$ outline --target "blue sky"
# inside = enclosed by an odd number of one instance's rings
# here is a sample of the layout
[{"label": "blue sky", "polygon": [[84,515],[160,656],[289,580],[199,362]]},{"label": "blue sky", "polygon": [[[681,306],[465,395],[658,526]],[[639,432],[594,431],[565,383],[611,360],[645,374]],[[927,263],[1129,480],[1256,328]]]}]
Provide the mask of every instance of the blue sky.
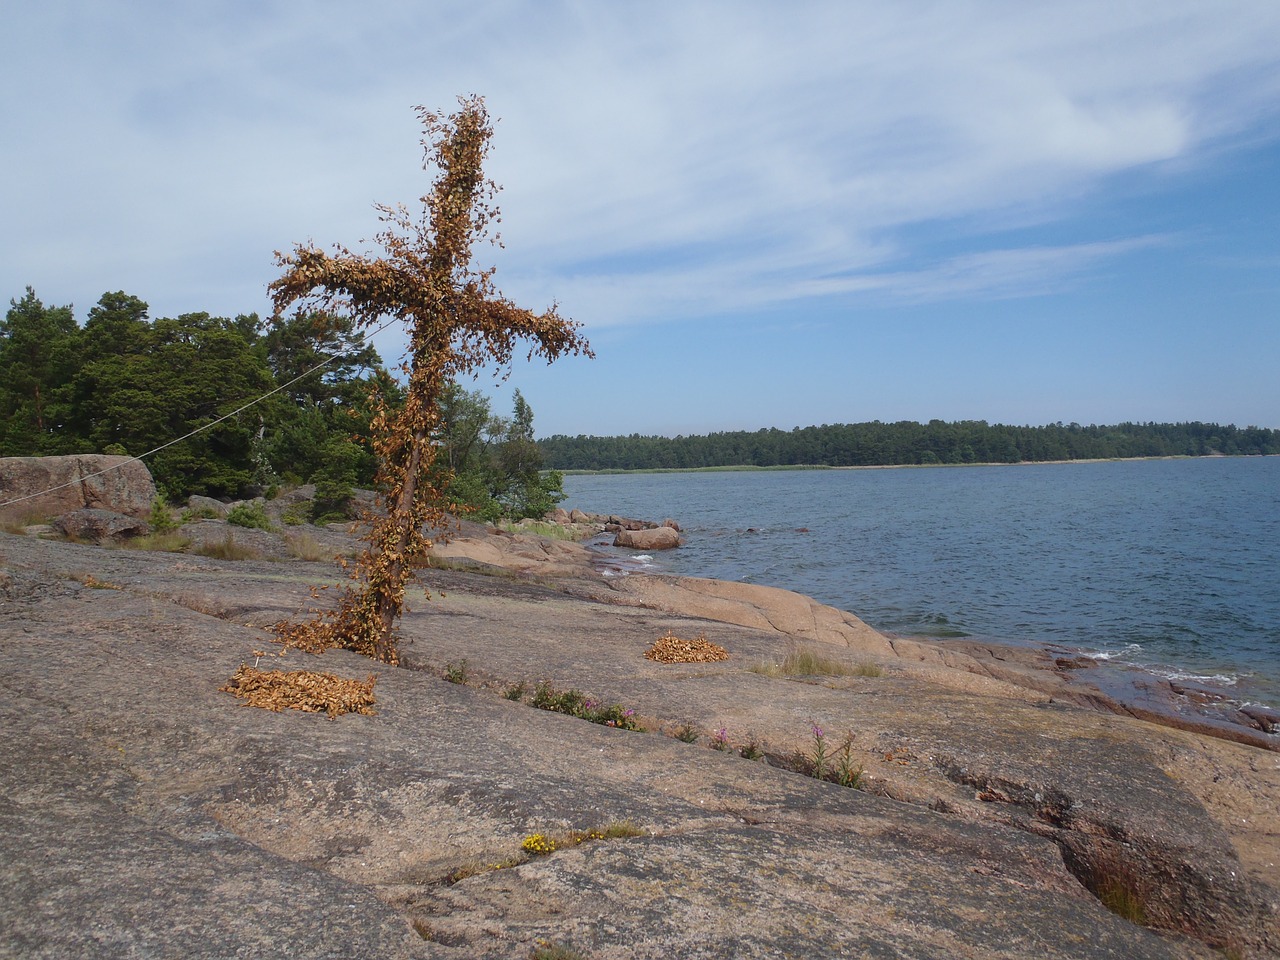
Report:
[{"label": "blue sky", "polygon": [[[552,301],[584,326],[598,357],[515,367],[507,384],[480,383],[505,413],[515,386],[531,401],[538,434],[698,433],[867,420],[981,419],[1009,423],[1211,420],[1280,428],[1280,5],[1272,0],[1049,2],[569,2],[163,3],[66,0],[8,6],[0,94],[7,137],[0,159],[0,294],[17,298],[29,284],[47,304],[73,303],[79,319],[105,291],[122,289],[150,302],[152,315],[267,313],[266,286],[276,274],[271,252],[304,241],[358,248],[379,229],[373,203],[412,202],[428,189],[413,104],[452,109],[459,94],[481,93],[498,121],[488,173],[501,184],[503,248],[481,247],[477,262],[497,264],[497,286],[520,305],[540,310]],[[379,336],[383,359],[397,360],[403,337]]]}]

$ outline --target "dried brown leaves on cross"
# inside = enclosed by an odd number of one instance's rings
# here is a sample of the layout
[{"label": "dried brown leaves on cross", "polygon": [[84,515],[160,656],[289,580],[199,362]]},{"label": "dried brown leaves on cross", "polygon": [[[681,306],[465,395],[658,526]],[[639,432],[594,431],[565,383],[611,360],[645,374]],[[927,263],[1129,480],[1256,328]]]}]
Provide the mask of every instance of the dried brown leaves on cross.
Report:
[{"label": "dried brown leaves on cross", "polygon": [[384,251],[381,257],[360,256],[339,245],[331,255],[309,245],[297,245],[291,254],[275,254],[283,274],[269,286],[277,314],[291,307],[347,313],[363,329],[392,318],[403,322],[410,337],[406,363],[407,394],[403,407],[392,412],[381,399],[373,420],[373,445],[379,464],[377,483],[380,505],[351,574],[356,585],[346,588],[337,611],[282,630],[350,648],[391,664],[399,660],[394,631],[414,564],[433,544],[426,531],[447,529],[446,474],[431,471],[435,455],[431,437],[439,424],[440,401],[448,383],[487,364],[509,367],[517,341],[529,341],[529,355],[552,360],[567,354],[593,355],[577,324],[560,316],[554,306],[539,315],[502,298],[493,285],[493,269],[472,268],[472,247],[497,222],[496,185],[482,174],[492,130],[482,97],[459,99],[460,109],[447,117],[420,107],[415,108],[424,126],[425,168],[438,170],[431,192],[421,198],[423,211],[415,222],[403,206],[376,206],[386,228],[375,238]]}]

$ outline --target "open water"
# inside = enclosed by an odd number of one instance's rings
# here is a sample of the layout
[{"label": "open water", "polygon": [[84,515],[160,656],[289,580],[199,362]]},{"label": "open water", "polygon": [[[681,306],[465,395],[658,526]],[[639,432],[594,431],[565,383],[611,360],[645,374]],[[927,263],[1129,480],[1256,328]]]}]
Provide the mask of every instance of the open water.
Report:
[{"label": "open water", "polygon": [[684,527],[685,546],[641,560],[658,571],[790,588],[857,615],[881,630],[910,636],[969,637],[1072,649],[1177,679],[1197,679],[1228,686],[1240,701],[1280,705],[1280,457],[1125,461],[1005,466],[598,475],[566,476],[566,507],[657,520],[672,516]]}]

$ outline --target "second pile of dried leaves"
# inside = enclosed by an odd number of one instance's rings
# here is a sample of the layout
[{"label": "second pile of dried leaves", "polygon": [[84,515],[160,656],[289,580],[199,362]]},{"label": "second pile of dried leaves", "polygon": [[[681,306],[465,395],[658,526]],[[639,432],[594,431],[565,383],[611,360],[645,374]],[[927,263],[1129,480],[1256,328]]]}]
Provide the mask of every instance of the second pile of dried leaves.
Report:
[{"label": "second pile of dried leaves", "polygon": [[331,719],[347,713],[372,715],[377,712],[371,707],[375,700],[373,689],[377,676],[371,673],[364,682],[342,678],[331,674],[308,671],[261,670],[243,663],[229,683],[220,690],[245,699],[247,706],[254,706],[278,712],[286,708],[310,712],[326,712]]},{"label": "second pile of dried leaves", "polygon": [[701,663],[721,661],[730,658],[726,649],[708,640],[702,634],[692,639],[681,639],[668,632],[656,640],[654,645],[643,654],[648,659],[664,663]]}]

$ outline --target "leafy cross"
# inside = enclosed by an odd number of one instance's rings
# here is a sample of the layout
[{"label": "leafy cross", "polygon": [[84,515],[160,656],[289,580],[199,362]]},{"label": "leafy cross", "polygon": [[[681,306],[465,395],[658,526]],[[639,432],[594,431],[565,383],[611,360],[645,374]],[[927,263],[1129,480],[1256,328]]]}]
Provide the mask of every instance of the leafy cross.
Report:
[{"label": "leafy cross", "polygon": [[421,198],[422,215],[415,221],[403,206],[376,205],[385,229],[375,237],[385,255],[369,258],[337,245],[332,256],[310,245],[297,245],[291,254],[275,254],[283,274],[269,286],[277,314],[294,305],[349,315],[362,330],[391,318],[403,322],[410,337],[406,363],[407,393],[402,408],[392,411],[381,397],[373,421],[373,447],[379,462],[377,481],[379,507],[350,576],[361,586],[347,588],[336,612],[282,632],[300,632],[326,644],[349,647],[391,664],[399,661],[394,630],[416,562],[447,529],[447,472],[432,471],[436,452],[431,440],[440,423],[440,403],[450,383],[490,363],[509,368],[517,339],[530,341],[529,360],[538,355],[550,362],[565,354],[592,354],[576,323],[559,316],[555,305],[539,314],[517,306],[495,291],[492,268],[476,271],[472,266],[472,247],[499,219],[493,200],[499,188],[482,174],[492,130],[482,97],[459,98],[460,110],[446,117],[421,107],[414,108],[424,126],[425,168],[439,171],[430,193]]}]

